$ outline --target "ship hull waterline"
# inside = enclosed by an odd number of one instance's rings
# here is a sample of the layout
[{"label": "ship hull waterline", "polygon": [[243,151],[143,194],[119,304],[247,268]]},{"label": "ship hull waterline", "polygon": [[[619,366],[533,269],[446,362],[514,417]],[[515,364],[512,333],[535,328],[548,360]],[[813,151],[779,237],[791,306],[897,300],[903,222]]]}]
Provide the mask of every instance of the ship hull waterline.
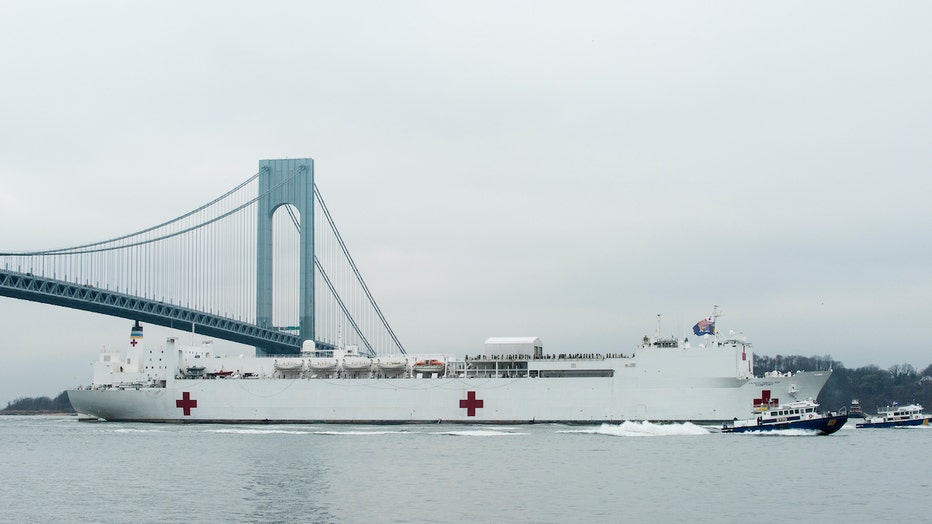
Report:
[{"label": "ship hull waterline", "polygon": [[164,387],[143,387],[69,390],[69,397],[75,410],[83,416],[111,421],[183,423],[295,423],[406,424],[424,423],[505,424],[552,423],[593,424],[635,421],[716,423],[743,416],[754,399],[762,396],[762,390],[816,397],[831,372],[812,372],[786,377],[745,379],[677,377],[666,380],[627,380],[617,377],[593,378],[484,378],[480,379],[434,378],[280,379],[257,379],[170,380]]}]

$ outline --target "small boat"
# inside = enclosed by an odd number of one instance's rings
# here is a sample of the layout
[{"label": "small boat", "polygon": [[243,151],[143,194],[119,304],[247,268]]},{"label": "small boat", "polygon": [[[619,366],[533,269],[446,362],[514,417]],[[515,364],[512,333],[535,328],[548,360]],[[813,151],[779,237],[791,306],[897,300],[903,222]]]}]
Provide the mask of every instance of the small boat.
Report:
[{"label": "small boat", "polygon": [[343,359],[343,368],[345,371],[352,372],[368,371],[372,365],[372,359],[365,357],[347,357]]},{"label": "small boat", "polygon": [[184,373],[187,378],[202,378],[204,374],[205,368],[204,366],[190,366],[185,369]]},{"label": "small boat", "polygon": [[433,373],[442,373],[445,367],[444,361],[433,359],[427,360],[420,360],[414,363],[412,370],[416,373],[432,374]]},{"label": "small boat", "polygon": [[332,371],[338,368],[339,361],[335,358],[325,357],[327,358],[315,358],[309,359],[308,364],[311,369],[319,371]]},{"label": "small boat", "polygon": [[388,372],[391,371],[399,371],[404,370],[407,366],[407,362],[405,358],[401,357],[389,357],[387,358],[379,358],[377,361],[377,366],[380,370]]},{"label": "small boat", "polygon": [[273,364],[275,369],[281,371],[301,371],[304,366],[304,360],[275,360]]},{"label": "small boat", "polygon": [[923,407],[919,404],[912,404],[900,406],[896,403],[879,410],[877,416],[870,417],[866,417],[864,422],[855,424],[857,428],[883,428],[909,426],[930,425],[930,419],[932,419],[932,415],[922,413]]},{"label": "small boat", "polygon": [[849,418],[858,418],[862,419],[866,418],[862,410],[858,399],[853,399],[848,410]]},{"label": "small boat", "polygon": [[220,370],[215,372],[208,372],[207,375],[208,378],[226,378],[231,376],[235,372],[231,371]]},{"label": "small boat", "polygon": [[753,418],[733,421],[731,425],[723,424],[722,433],[762,432],[778,430],[797,429],[815,431],[823,435],[829,435],[839,430],[846,422],[848,418],[847,412],[838,413],[834,412],[822,413],[818,411],[818,404],[811,400],[799,401],[783,404],[776,404],[776,399],[772,402],[755,404],[754,412],[757,416]]}]

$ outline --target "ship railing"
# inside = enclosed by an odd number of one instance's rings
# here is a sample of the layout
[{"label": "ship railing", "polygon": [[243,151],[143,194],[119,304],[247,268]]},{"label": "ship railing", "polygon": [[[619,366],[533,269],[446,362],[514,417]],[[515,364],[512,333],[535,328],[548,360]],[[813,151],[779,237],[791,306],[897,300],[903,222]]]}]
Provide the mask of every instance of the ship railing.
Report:
[{"label": "ship railing", "polygon": [[562,360],[603,360],[617,358],[631,358],[634,356],[621,353],[561,353],[559,354],[548,354],[537,356],[522,354],[496,355],[490,355],[482,354],[471,357],[467,354],[464,359],[466,361],[517,361]]}]

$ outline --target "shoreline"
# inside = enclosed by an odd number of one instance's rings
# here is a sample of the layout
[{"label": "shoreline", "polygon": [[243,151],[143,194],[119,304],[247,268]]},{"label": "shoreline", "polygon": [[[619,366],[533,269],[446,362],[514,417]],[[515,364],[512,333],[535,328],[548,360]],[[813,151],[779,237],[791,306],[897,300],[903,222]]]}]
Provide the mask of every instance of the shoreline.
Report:
[{"label": "shoreline", "polygon": [[40,410],[4,410],[0,411],[0,415],[36,415],[59,416],[77,416],[76,412],[45,411]]}]

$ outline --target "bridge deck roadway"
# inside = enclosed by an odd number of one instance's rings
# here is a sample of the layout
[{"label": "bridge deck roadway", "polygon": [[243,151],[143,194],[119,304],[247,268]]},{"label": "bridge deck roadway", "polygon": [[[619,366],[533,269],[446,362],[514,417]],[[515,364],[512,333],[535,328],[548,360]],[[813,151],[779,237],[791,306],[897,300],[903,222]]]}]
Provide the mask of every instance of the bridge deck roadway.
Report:
[{"label": "bridge deck roadway", "polygon": [[203,335],[233,342],[254,346],[261,349],[267,354],[296,354],[300,352],[301,342],[300,336],[166,303],[88,286],[43,277],[0,269],[0,296],[4,296],[104,314],[139,321]]}]

